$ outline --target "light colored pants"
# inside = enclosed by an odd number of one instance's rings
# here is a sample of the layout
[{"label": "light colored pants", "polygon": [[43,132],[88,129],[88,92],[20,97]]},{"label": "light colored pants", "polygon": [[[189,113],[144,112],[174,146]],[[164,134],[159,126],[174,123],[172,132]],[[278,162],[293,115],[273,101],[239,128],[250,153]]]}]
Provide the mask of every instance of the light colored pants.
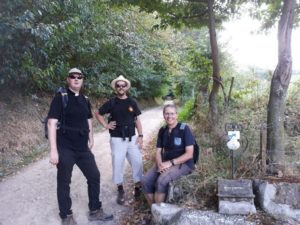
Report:
[{"label": "light colored pants", "polygon": [[143,172],[143,166],[142,155],[141,151],[136,143],[136,136],[133,136],[131,141],[130,142],[128,137],[124,140],[120,137],[111,137],[110,141],[112,160],[113,172],[112,179],[115,184],[119,184],[123,183],[123,173],[125,160],[126,157],[128,161],[132,168],[132,175],[134,183],[141,181],[142,176]]}]

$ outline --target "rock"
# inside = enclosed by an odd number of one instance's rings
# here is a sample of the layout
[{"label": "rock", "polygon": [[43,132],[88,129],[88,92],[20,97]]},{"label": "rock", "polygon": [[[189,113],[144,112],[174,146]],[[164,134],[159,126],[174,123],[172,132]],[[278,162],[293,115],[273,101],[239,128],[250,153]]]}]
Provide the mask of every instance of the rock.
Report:
[{"label": "rock", "polygon": [[183,209],[175,205],[164,203],[160,203],[158,204],[152,204],[151,210],[153,218],[153,220],[155,223],[156,224],[163,225],[167,225],[169,220],[177,213],[181,210]]},{"label": "rock", "polygon": [[174,205],[165,203],[159,204],[152,204],[152,210],[153,220],[156,225],[254,225],[257,223],[247,221],[245,216],[235,215],[236,216],[230,215],[224,215],[217,213],[213,211],[203,211],[191,209],[184,209]]},{"label": "rock", "polygon": [[219,208],[219,213],[233,215],[247,215],[252,213],[256,213],[256,209],[254,205],[254,197],[252,185],[252,180],[248,180],[244,179],[235,180],[220,179],[218,182],[218,186]]},{"label": "rock", "polygon": [[279,219],[285,218],[295,220],[300,222],[300,183],[284,183],[286,182],[270,183],[265,180],[254,180],[254,190],[256,194],[257,201],[262,209],[273,216],[274,218]]},{"label": "rock", "polygon": [[234,215],[224,215],[211,211],[190,210],[186,209],[182,210],[175,215],[170,221],[167,225],[255,225],[256,223],[254,222],[246,221],[246,217],[237,215],[233,216]]}]

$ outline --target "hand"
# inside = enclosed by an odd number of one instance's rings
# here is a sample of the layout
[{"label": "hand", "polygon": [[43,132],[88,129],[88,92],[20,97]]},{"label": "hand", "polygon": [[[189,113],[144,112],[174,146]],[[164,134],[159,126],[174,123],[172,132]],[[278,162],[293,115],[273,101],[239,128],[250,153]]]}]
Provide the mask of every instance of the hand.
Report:
[{"label": "hand", "polygon": [[140,150],[143,149],[143,137],[137,137],[136,142],[136,143],[139,147]]},{"label": "hand", "polygon": [[88,144],[88,148],[91,150],[92,150],[94,143],[93,142],[89,142]]},{"label": "hand", "polygon": [[164,173],[165,172],[172,167],[172,163],[170,161],[167,161],[163,162],[160,164],[158,166],[159,169],[158,170],[159,173]]},{"label": "hand", "polygon": [[58,152],[56,151],[51,151],[50,154],[50,158],[49,162],[53,165],[57,165],[59,161],[59,159]]},{"label": "hand", "polygon": [[116,127],[116,121],[110,121],[106,126],[105,128],[108,129],[114,130]]}]

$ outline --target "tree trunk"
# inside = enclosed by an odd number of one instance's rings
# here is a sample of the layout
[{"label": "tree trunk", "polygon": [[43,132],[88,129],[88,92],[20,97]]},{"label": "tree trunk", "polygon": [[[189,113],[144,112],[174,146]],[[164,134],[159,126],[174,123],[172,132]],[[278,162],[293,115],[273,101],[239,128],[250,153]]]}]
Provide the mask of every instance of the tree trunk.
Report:
[{"label": "tree trunk", "polygon": [[215,134],[217,133],[219,118],[218,108],[217,101],[217,96],[220,85],[221,78],[220,75],[219,57],[217,40],[216,35],[215,19],[213,7],[214,3],[214,0],[208,0],[207,3],[208,3],[209,17],[209,25],[210,41],[212,58],[213,68],[213,75],[212,73],[213,80],[213,84],[211,92],[209,98],[209,102],[211,125],[214,132],[215,130]]},{"label": "tree trunk", "polygon": [[294,19],[294,13],[296,2],[295,0],[284,0],[281,17],[279,22],[278,31],[278,63],[273,75],[271,83],[271,87],[268,106],[267,131],[267,156],[269,161],[268,164],[268,173],[275,174],[279,172],[279,171],[284,172],[285,153],[284,150],[284,134],[283,121],[285,105],[286,96],[292,72],[291,42],[291,37]]}]

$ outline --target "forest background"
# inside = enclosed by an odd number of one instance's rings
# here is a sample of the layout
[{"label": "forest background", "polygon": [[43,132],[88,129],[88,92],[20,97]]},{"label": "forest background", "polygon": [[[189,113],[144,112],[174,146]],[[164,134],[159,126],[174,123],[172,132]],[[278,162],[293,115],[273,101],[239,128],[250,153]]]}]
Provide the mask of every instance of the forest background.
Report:
[{"label": "forest background", "polygon": [[[272,144],[267,147],[269,129],[275,127],[268,120],[277,109],[271,107],[272,86],[278,68],[271,71],[256,67],[239,70],[232,57],[226,50],[226,43],[217,43],[223,23],[229,19],[241,17],[246,10],[261,22],[257,30],[270,28],[278,24],[284,13],[284,7],[289,1],[203,1],[132,1],[76,0],[61,1],[39,0],[2,0],[0,4],[1,13],[0,62],[0,175],[1,179],[29,163],[42,157],[47,151],[47,142],[44,138],[43,126],[40,121],[46,116],[50,101],[56,88],[64,85],[67,72],[72,67],[79,67],[85,75],[85,83],[84,92],[91,98],[94,108],[113,95],[110,85],[111,80],[123,73],[133,84],[129,94],[137,99],[145,107],[161,103],[163,97],[175,95],[176,103],[181,106],[180,120],[189,121],[202,148],[202,159],[199,164],[199,178],[197,182],[204,185],[220,177],[227,178],[231,176],[230,153],[226,146],[228,129],[238,129],[241,133],[241,149],[235,153],[236,163],[235,177],[256,177],[266,175],[268,162],[273,162],[276,167],[280,162],[280,166],[276,171],[270,170],[271,174],[291,176],[300,174],[300,71],[287,70],[285,82],[282,86],[283,92],[278,110],[280,114],[275,120],[280,123],[275,129],[280,131],[279,159],[272,156]],[[295,14],[299,16],[299,1],[294,1],[292,8]],[[297,26],[299,18],[295,15],[289,27]],[[280,43],[273,48],[280,48]],[[290,40],[285,40],[288,46]],[[258,54],[262,49],[256,49]]]}]

